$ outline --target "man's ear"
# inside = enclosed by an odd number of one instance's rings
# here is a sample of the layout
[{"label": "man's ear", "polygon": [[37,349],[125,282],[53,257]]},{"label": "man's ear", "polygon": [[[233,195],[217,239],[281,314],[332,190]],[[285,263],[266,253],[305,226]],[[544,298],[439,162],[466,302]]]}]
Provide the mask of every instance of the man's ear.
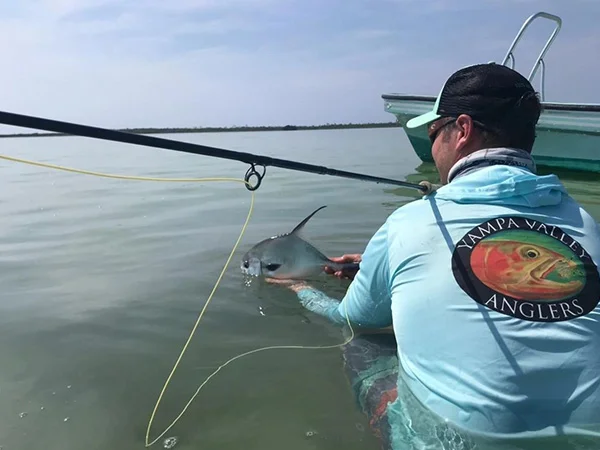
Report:
[{"label": "man's ear", "polygon": [[475,129],[474,128],[473,120],[470,116],[465,114],[461,114],[457,119],[455,124],[457,143],[457,150],[461,150],[471,143],[473,141]]}]

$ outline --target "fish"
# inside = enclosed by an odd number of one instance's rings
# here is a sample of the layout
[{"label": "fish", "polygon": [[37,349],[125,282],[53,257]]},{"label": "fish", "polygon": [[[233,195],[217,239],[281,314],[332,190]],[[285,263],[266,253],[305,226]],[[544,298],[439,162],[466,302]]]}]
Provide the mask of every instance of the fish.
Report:
[{"label": "fish", "polygon": [[309,220],[319,211],[326,207],[325,205],[318,208],[310,214],[297,225],[290,232],[265,239],[257,243],[243,255],[240,266],[242,273],[248,276],[257,277],[261,276],[278,279],[307,279],[318,275],[325,271],[323,267],[327,266],[336,271],[358,270],[359,263],[338,263],[331,260],[315,247],[303,238],[302,231]]},{"label": "fish", "polygon": [[490,288],[519,300],[548,301],[563,299],[577,294],[585,286],[585,273],[581,262],[552,250],[541,243],[525,242],[519,240],[507,238],[488,239],[477,244],[471,255],[471,266],[474,273],[480,281]]}]

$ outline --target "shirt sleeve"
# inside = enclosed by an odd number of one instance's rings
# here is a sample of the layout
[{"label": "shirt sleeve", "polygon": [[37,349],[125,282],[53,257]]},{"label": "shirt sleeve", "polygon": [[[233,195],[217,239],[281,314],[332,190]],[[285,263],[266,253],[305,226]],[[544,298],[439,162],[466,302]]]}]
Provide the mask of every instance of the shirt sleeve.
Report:
[{"label": "shirt sleeve", "polygon": [[370,240],[363,254],[360,269],[348,289],[344,297],[340,302],[311,287],[301,289],[297,294],[303,306],[316,313],[326,317],[333,322],[339,324],[347,323],[347,319],[361,327],[369,327],[378,328],[392,325],[391,296],[387,242],[387,227],[385,223]]}]

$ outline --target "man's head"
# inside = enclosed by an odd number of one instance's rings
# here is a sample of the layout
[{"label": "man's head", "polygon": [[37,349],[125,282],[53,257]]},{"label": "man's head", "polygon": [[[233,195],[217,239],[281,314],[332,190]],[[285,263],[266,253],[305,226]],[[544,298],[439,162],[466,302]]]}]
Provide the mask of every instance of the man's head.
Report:
[{"label": "man's head", "polygon": [[437,99],[433,110],[408,121],[407,128],[426,126],[432,145],[432,155],[441,177],[441,182],[446,183],[449,170],[458,160],[473,152],[484,148],[501,147],[516,148],[531,152],[535,138],[535,128],[541,112],[541,106],[537,94],[528,80],[517,72],[503,65],[491,63],[471,66],[461,69],[450,76],[443,87]]}]

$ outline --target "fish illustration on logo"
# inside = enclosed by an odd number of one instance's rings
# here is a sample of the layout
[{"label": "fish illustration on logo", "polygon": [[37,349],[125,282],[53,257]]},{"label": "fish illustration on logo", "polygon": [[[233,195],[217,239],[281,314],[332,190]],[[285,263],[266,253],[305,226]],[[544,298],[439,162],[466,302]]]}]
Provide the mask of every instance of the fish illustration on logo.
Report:
[{"label": "fish illustration on logo", "polygon": [[456,281],[466,293],[478,303],[501,313],[526,320],[552,322],[572,319],[586,314],[595,308],[600,299],[600,276],[597,268],[590,256],[579,243],[558,227],[522,217],[500,217],[488,221],[470,230],[456,246],[452,257],[452,268]]},{"label": "fish illustration on logo", "polygon": [[585,271],[583,263],[572,250],[548,236],[529,231],[506,230],[488,238],[476,245],[471,253],[470,262],[472,270],[482,283],[503,294],[522,300],[558,300],[578,294],[585,285]]}]

